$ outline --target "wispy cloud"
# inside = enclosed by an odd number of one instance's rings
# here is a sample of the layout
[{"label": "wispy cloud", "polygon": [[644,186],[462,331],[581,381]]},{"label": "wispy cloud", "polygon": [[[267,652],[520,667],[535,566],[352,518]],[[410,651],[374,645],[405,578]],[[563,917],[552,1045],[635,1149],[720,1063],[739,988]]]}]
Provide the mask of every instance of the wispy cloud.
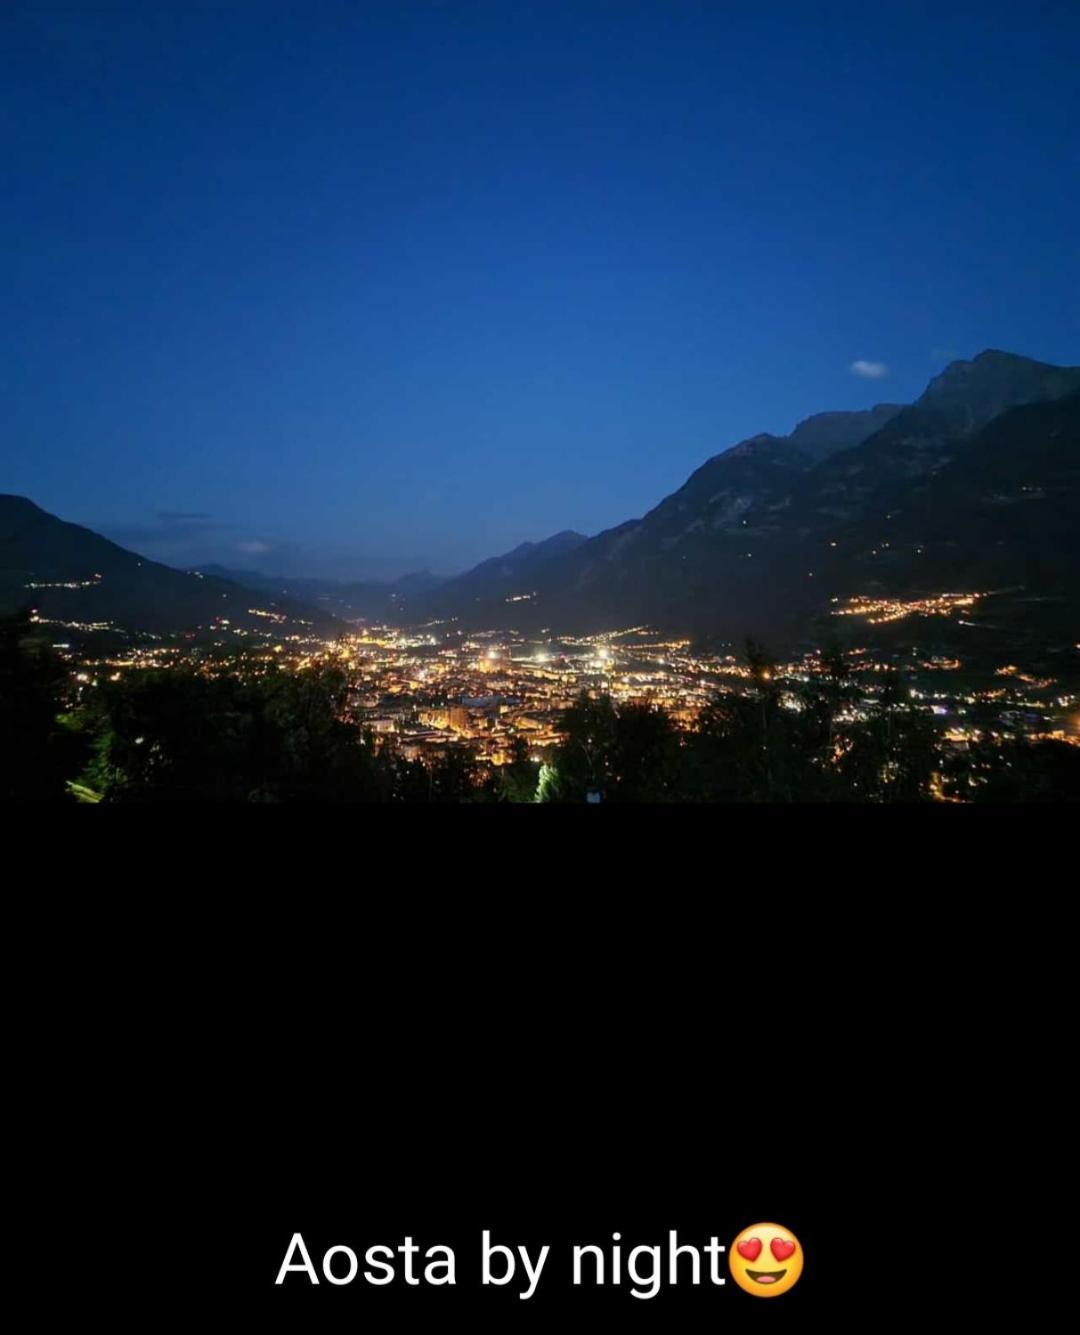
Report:
[{"label": "wispy cloud", "polygon": [[423,551],[392,556],[366,547],[303,546],[273,529],[218,518],[203,512],[162,508],[137,519],[109,520],[99,516],[79,516],[76,521],[141,555],[183,570],[198,569],[213,563],[229,568],[257,569],[265,573],[349,580],[389,580],[423,568],[455,569],[474,564],[478,558],[473,550],[447,567],[443,557]]},{"label": "wispy cloud", "polygon": [[150,520],[114,521],[86,519],[87,526],[129,549],[166,563],[185,566],[206,549],[218,549],[233,540],[237,526],[206,513],[163,509],[155,512]]},{"label": "wispy cloud", "polygon": [[850,364],[850,372],[862,378],[877,380],[886,377],[888,373],[888,367],[885,363],[861,359],[857,359]]}]

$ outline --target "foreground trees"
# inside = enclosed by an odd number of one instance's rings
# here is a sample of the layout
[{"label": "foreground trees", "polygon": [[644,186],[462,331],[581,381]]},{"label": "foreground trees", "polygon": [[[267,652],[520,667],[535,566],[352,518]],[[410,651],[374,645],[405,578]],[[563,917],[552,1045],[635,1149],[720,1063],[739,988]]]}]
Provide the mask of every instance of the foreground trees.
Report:
[{"label": "foreground trees", "polygon": [[973,801],[998,804],[1080,802],[1080,747],[1061,741],[1048,739],[1037,741],[1019,740],[1001,745],[979,744],[963,757],[958,757],[945,766],[957,790]]},{"label": "foreground trees", "polygon": [[63,696],[68,674],[46,640],[36,631],[28,611],[0,618],[0,801],[23,800],[57,800],[67,797],[66,780],[76,762],[72,735],[62,720]]},{"label": "foreground trees", "polygon": [[107,801],[209,800],[214,801],[362,801],[372,790],[372,756],[352,727],[340,720],[346,683],[343,675],[333,669],[318,669],[298,674],[274,674],[264,680],[250,681],[231,676],[209,678],[194,671],[148,671],[131,674],[118,682],[103,682],[86,704],[88,726],[94,737],[94,757],[83,776],[84,784]]},{"label": "foreground trees", "polygon": [[896,691],[885,691],[868,716],[853,722],[850,708],[858,694],[842,657],[825,658],[826,673],[795,690],[778,682],[772,663],[760,646],[748,641],[746,657],[752,686],[748,693],[719,693],[702,711],[693,730],[679,734],[661,709],[640,704],[617,706],[608,698],[581,697],[561,720],[567,738],[541,776],[539,800],[566,802],[593,800],[621,802],[907,802],[928,800],[939,759],[933,725],[926,716],[913,711]]},{"label": "foreground trees", "polygon": [[82,788],[108,802],[210,801],[241,802],[456,802],[497,799],[497,792],[482,786],[475,756],[460,749],[427,766],[403,757],[392,744],[376,749],[373,738],[344,721],[348,678],[337,668],[325,665],[298,673],[274,672],[253,679],[231,675],[207,676],[194,670],[142,671],[98,686],[84,707],[83,728],[93,739],[93,758],[78,780]]},{"label": "foreground trees", "polygon": [[583,694],[563,717],[561,726],[567,737],[541,776],[541,801],[570,802],[601,800],[621,802],[648,802],[677,800],[680,789],[680,741],[668,715],[661,710],[637,703],[616,707],[609,696],[594,700]]}]

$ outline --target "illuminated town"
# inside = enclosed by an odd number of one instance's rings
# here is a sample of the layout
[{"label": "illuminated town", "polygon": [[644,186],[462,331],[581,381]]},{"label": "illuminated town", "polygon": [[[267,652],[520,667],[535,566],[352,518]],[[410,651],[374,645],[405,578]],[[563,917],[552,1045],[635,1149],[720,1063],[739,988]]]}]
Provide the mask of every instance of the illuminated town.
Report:
[{"label": "illuminated town", "polygon": [[978,593],[943,593],[934,596],[916,599],[875,598],[859,596],[848,599],[843,606],[833,609],[833,615],[863,618],[869,625],[881,625],[919,615],[949,617],[958,611],[973,608],[982,595]]},{"label": "illuminated town", "polygon": [[[738,644],[723,645],[715,652],[693,651],[689,640],[663,636],[642,625],[597,635],[528,638],[515,631],[466,632],[448,621],[407,628],[358,624],[331,640],[317,638],[309,625],[253,606],[256,628],[240,627],[223,618],[181,639],[136,635],[123,648],[95,651],[75,641],[110,629],[106,624],[49,623],[54,635],[66,628],[76,634],[55,646],[72,668],[78,693],[141,670],[186,668],[211,677],[225,673],[258,676],[274,671],[301,673],[325,664],[341,668],[348,680],[346,719],[377,750],[390,744],[403,758],[431,763],[456,750],[467,750],[483,771],[509,763],[523,741],[533,762],[547,762],[562,739],[559,720],[580,695],[663,707],[678,729],[692,729],[703,707],[719,696],[752,693],[767,679],[786,709],[802,709],[800,689],[837,673],[837,652],[847,691],[839,722],[861,722],[888,708],[918,713],[933,721],[942,753],[966,750],[974,744],[1049,739],[1080,745],[1080,688],[1076,684],[1076,645],[1067,683],[1012,663],[970,668],[953,654],[856,646],[827,654],[812,648],[755,676]],[[833,613],[876,625],[919,615],[931,621],[969,609],[981,595],[946,593],[918,600],[852,598]],[[932,791],[939,800],[959,800],[937,783]]]}]

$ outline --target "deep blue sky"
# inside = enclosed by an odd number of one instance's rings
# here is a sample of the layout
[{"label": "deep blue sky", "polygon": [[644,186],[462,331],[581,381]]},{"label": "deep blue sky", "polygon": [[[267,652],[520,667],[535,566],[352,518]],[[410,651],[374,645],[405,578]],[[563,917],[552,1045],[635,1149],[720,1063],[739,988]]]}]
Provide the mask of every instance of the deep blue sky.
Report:
[{"label": "deep blue sky", "polygon": [[[1080,362],[1080,4],[1059,2],[808,3],[595,0],[477,3],[190,0],[6,0],[0,20],[0,489],[25,493],[49,509],[179,565],[217,559],[291,573],[392,574],[424,564],[445,571],[568,526],[592,533],[647,510],[708,456],[759,430],[785,431],[809,412],[914,397],[947,360],[995,346],[1056,362]],[[851,371],[859,358],[888,368],[878,380]]]}]

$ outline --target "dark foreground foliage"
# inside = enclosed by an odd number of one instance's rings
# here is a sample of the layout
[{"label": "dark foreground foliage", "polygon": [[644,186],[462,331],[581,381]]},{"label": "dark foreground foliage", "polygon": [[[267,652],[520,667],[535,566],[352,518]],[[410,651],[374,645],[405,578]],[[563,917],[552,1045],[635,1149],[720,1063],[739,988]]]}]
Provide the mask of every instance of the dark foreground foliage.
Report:
[{"label": "dark foreground foliage", "polygon": [[493,771],[481,765],[467,746],[455,746],[429,765],[405,756],[394,737],[377,740],[347,720],[347,678],[334,666],[259,674],[186,668],[127,672],[80,693],[67,670],[23,615],[0,621],[0,739],[4,763],[0,800],[263,803],[787,803],[804,802],[919,803],[943,796],[970,802],[1055,802],[1080,800],[1080,748],[1056,741],[983,744],[961,753],[943,744],[930,718],[895,689],[886,689],[871,708],[852,709],[860,694],[841,655],[825,656],[825,671],[798,687],[779,684],[767,655],[753,643],[747,645],[748,691],[716,695],[690,732],[679,730],[665,711],[644,703],[616,705],[610,697],[581,696],[563,716],[564,741],[540,765],[518,740],[508,763]]}]

